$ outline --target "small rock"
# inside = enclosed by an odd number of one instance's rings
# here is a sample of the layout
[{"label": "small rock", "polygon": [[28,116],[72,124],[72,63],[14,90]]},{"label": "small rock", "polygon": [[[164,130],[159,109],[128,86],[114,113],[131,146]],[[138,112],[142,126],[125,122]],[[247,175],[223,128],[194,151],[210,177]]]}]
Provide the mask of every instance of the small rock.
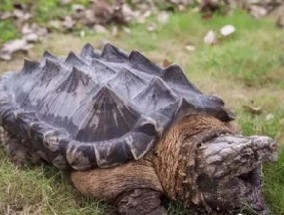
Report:
[{"label": "small rock", "polygon": [[232,34],[236,31],[235,27],[232,25],[227,25],[223,26],[220,30],[221,35],[225,37],[226,37]]},{"label": "small rock", "polygon": [[211,45],[216,44],[217,42],[217,37],[216,33],[212,30],[211,30],[205,35],[204,39],[204,43]]}]

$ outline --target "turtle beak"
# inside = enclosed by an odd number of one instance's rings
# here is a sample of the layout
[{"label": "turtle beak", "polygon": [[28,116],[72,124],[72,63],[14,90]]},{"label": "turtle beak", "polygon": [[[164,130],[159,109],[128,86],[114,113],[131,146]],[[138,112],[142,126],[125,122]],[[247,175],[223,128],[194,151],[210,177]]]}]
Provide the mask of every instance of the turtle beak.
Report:
[{"label": "turtle beak", "polygon": [[272,162],[277,160],[278,148],[277,143],[269,137],[263,136],[252,136],[248,137],[239,135],[231,135],[222,135],[202,144],[199,148],[198,157],[199,162],[198,167],[200,174],[198,185],[203,194],[206,205],[219,210],[230,210],[240,208],[247,206],[254,211],[264,211],[267,209],[262,192],[262,180],[261,165],[266,162]]}]

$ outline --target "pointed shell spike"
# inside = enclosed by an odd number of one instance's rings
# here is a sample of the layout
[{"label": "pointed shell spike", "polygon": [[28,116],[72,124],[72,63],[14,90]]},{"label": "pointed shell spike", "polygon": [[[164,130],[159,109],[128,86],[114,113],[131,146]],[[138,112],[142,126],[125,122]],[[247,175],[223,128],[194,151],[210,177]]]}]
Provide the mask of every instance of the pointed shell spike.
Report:
[{"label": "pointed shell spike", "polygon": [[81,66],[85,64],[83,60],[73,52],[72,51],[70,52],[69,53],[66,59],[65,58],[65,62],[67,65],[74,66]]},{"label": "pointed shell spike", "polygon": [[44,51],[42,58],[42,60],[44,60],[48,58],[53,59],[59,59],[54,55],[50,53],[50,52],[46,50],[47,51]]},{"label": "pointed shell spike", "polygon": [[152,62],[142,54],[140,52],[136,51],[132,51],[129,56],[129,60],[133,67],[141,70],[146,73],[153,75],[159,75],[163,74],[160,72],[162,71],[161,68]]},{"label": "pointed shell spike", "polygon": [[128,55],[124,52],[116,47],[108,43],[106,43],[101,54],[101,57],[107,60],[110,60],[118,62],[122,62],[127,60],[128,59]]},{"label": "pointed shell spike", "polygon": [[80,56],[84,58],[85,57],[90,57],[92,58],[95,53],[94,52],[94,48],[90,43],[86,43],[88,44],[85,44],[80,53]]},{"label": "pointed shell spike", "polygon": [[40,66],[39,62],[35,61],[31,61],[26,59],[24,59],[24,65],[21,71],[21,72],[25,74],[30,73],[31,73],[40,67]]}]

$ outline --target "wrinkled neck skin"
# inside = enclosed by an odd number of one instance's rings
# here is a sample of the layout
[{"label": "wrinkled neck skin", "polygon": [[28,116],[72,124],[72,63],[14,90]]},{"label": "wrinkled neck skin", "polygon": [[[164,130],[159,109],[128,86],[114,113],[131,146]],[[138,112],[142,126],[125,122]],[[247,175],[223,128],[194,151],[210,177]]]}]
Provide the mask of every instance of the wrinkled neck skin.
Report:
[{"label": "wrinkled neck skin", "polygon": [[170,199],[182,201],[187,207],[193,204],[198,205],[202,202],[202,197],[198,191],[196,181],[198,176],[195,171],[197,152],[198,146],[203,142],[218,136],[218,135],[231,132],[227,125],[212,117],[200,115],[194,115],[186,118],[177,123],[165,136],[157,146],[155,151],[154,166],[159,177],[165,193]]},{"label": "wrinkled neck skin", "polygon": [[231,123],[225,123],[215,118],[205,115],[194,115],[183,119],[175,124],[168,132],[156,147],[153,156],[153,164],[156,172],[160,179],[164,192],[170,199],[181,201],[185,206],[189,207],[193,205],[204,208],[208,211],[230,211],[236,208],[239,208],[246,204],[250,205],[254,210],[263,211],[266,207],[261,188],[261,180],[260,167],[263,162],[275,161],[277,156],[277,145],[270,137],[256,136],[246,137],[239,134],[239,129]]}]

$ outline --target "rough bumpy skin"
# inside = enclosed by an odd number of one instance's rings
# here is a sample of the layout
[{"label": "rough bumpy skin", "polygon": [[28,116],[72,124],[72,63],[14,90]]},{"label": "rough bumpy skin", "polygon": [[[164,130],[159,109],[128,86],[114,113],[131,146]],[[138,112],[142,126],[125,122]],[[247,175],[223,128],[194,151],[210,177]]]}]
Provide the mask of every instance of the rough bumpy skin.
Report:
[{"label": "rough bumpy skin", "polygon": [[188,81],[180,67],[176,65],[163,69],[154,64],[137,51],[133,51],[129,55],[108,43],[100,54],[96,53],[91,45],[86,44],[79,57],[72,52],[65,58],[57,58],[46,51],[40,62],[25,61],[22,71],[15,73],[7,73],[0,79],[0,121],[6,130],[15,135],[19,139],[32,140],[31,147],[45,160],[60,168],[72,167],[77,170],[84,170],[96,167],[111,167],[132,160],[138,160],[150,151],[165,132],[175,121],[189,115],[199,112],[205,112],[222,120],[229,121],[233,119],[231,112],[225,109],[223,101],[219,98],[214,96],[205,96],[192,84]]},{"label": "rough bumpy skin", "polygon": [[[169,199],[181,201],[186,207],[198,207],[206,210],[212,214],[228,214],[237,209],[247,206],[255,210],[257,214],[268,214],[268,209],[265,204],[261,189],[261,176],[260,165],[264,162],[274,161],[276,159],[277,145],[271,138],[258,136],[246,137],[235,133],[235,127],[207,115],[194,115],[178,121],[160,141],[152,152],[139,161],[134,161],[127,164],[109,169],[98,169],[82,172],[73,172],[71,178],[76,188],[83,194],[104,200],[115,205],[122,214],[167,214],[161,203],[161,197],[166,195]],[[141,208],[148,209],[145,213]]]},{"label": "rough bumpy skin", "polygon": [[99,55],[88,43],[78,56],[71,52],[66,58],[57,58],[46,51],[40,62],[25,61],[22,71],[6,73],[0,80],[0,141],[13,162],[20,165],[28,161],[37,164],[43,161],[62,169],[69,169],[74,186],[82,193],[108,202],[116,206],[118,213],[133,215],[145,214],[156,215],[167,214],[162,204],[162,197],[181,201],[185,206],[202,208],[208,212],[220,212],[227,214],[236,209],[247,206],[258,212],[268,212],[262,195],[261,170],[262,163],[276,160],[277,144],[270,137],[256,136],[246,137],[239,134],[240,129],[231,122],[233,114],[225,108],[222,100],[215,96],[205,96],[193,84],[188,81],[180,67],[174,65],[164,69],[154,64],[137,51],[133,51],[129,55],[108,43]]}]

